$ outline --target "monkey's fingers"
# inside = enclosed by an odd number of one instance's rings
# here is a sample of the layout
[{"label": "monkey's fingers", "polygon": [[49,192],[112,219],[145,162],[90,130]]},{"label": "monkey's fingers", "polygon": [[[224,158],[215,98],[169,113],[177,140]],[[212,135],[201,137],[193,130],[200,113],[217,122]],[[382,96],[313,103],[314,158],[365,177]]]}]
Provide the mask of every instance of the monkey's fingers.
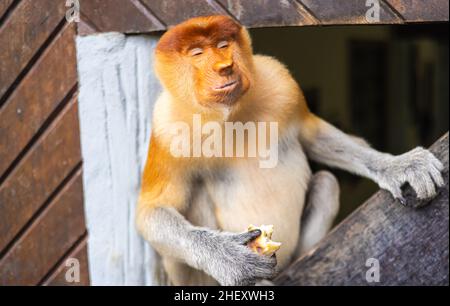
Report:
[{"label": "monkey's fingers", "polygon": [[257,229],[250,231],[242,233],[243,234],[238,234],[236,237],[237,242],[243,245],[245,245],[257,238],[262,234],[261,230]]}]

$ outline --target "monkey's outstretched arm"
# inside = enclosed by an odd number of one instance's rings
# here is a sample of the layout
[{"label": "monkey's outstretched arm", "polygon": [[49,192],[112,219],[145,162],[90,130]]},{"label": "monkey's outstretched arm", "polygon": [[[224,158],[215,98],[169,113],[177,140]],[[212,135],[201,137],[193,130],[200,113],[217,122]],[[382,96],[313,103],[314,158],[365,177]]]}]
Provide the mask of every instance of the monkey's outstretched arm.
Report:
[{"label": "monkey's outstretched arm", "polygon": [[143,183],[136,214],[136,221],[137,227],[142,236],[164,257],[171,257],[192,267],[203,271],[213,277],[222,285],[250,285],[263,278],[271,278],[275,273],[276,259],[273,257],[261,256],[251,251],[246,244],[260,235],[259,231],[236,233],[221,232],[193,225],[185,219],[183,215],[189,208],[189,194],[193,191],[190,185],[190,176],[185,173],[188,169],[186,165],[177,164],[174,160],[160,152],[155,145],[150,145],[149,157],[144,173]]},{"label": "monkey's outstretched arm", "polygon": [[379,152],[369,147],[364,141],[344,133],[328,123],[312,114],[302,115],[300,130],[300,140],[305,150],[311,159],[328,165],[346,170],[373,180],[382,188],[391,192],[395,198],[404,203],[401,187],[407,181],[415,191],[420,199],[433,198],[436,194],[436,186],[441,187],[445,184],[442,175],[443,165],[432,153],[425,149],[419,147],[399,156]]}]

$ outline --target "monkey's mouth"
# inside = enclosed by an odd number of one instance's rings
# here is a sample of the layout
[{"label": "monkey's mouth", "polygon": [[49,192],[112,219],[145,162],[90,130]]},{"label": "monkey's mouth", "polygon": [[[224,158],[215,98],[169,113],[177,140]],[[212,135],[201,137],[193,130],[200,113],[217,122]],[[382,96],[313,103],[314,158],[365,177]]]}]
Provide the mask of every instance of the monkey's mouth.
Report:
[{"label": "monkey's mouth", "polygon": [[212,88],[216,91],[230,91],[234,89],[237,86],[238,82],[237,80],[233,80],[235,81],[231,81],[219,86],[214,87]]}]

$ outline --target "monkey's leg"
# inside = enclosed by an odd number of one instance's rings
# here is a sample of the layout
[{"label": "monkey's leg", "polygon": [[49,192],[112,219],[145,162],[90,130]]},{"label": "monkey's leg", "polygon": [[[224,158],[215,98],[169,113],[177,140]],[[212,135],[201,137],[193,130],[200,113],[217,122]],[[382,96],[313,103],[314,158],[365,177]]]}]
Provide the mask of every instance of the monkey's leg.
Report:
[{"label": "monkey's leg", "polygon": [[328,232],[330,230],[339,209],[339,196],[340,190],[338,182],[334,175],[326,171],[320,171],[313,176],[310,183],[306,202],[306,206],[302,217],[301,228],[299,243],[297,247],[296,256],[297,257],[307,252],[323,238]]}]

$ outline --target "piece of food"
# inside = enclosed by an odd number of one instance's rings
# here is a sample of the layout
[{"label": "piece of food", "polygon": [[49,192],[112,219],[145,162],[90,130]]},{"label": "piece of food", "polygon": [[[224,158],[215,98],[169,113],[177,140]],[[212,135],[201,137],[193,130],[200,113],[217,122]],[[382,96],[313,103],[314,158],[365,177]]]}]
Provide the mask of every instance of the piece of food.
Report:
[{"label": "piece of food", "polygon": [[271,256],[281,247],[281,243],[272,241],[271,239],[273,231],[273,225],[262,225],[258,227],[254,226],[255,225],[250,225],[247,230],[250,231],[257,230],[261,230],[261,235],[247,244],[248,247],[254,252],[262,255]]}]

